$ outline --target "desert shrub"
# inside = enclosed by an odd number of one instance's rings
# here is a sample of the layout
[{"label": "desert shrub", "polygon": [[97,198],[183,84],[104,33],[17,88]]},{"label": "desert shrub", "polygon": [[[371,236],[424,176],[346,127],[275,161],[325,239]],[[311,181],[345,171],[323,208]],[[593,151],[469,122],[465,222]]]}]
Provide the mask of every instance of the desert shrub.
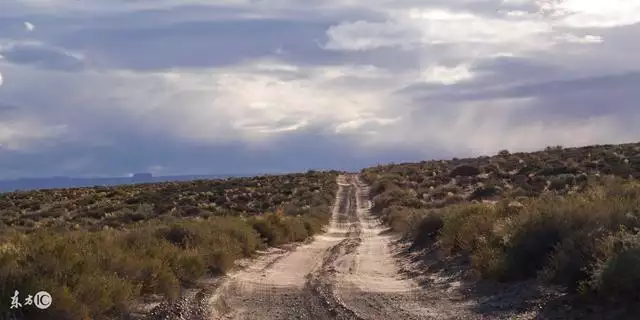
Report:
[{"label": "desert shrub", "polygon": [[521,225],[519,230],[515,231],[513,237],[510,241],[505,250],[505,271],[504,278],[507,280],[520,280],[529,278],[535,275],[546,263],[546,261],[556,245],[561,239],[561,226],[556,225],[554,220],[541,217],[535,217]]},{"label": "desert shrub", "polygon": [[285,243],[302,241],[322,230],[322,226],[328,222],[329,218],[328,209],[325,213],[323,208],[316,208],[312,214],[292,217],[290,216],[285,216],[281,213],[271,213],[258,217],[253,217],[248,220],[250,224],[264,242],[271,246],[277,246]]},{"label": "desert shrub", "polygon": [[550,179],[550,183],[549,188],[551,190],[561,190],[568,186],[570,187],[576,184],[576,179],[574,175],[570,174],[562,174],[557,176]]},{"label": "desert shrub", "polygon": [[39,216],[41,218],[59,218],[68,215],[68,212],[63,208],[58,207],[54,207],[40,213]]},{"label": "desert shrub", "polygon": [[[638,250],[631,240],[623,240],[618,230],[637,230],[640,226],[640,183],[629,178],[640,176],[638,169],[640,149],[637,144],[627,146],[595,146],[583,148],[551,148],[543,152],[510,154],[504,151],[497,157],[441,161],[424,161],[420,163],[380,166],[364,171],[373,187],[372,192],[376,213],[395,230],[402,232],[415,246],[440,245],[445,254],[468,256],[474,271],[483,277],[505,281],[526,280],[538,277],[545,281],[588,294],[595,293],[608,299],[621,301],[638,300],[637,263]],[[461,201],[448,201],[452,196],[449,192],[467,198]],[[484,199],[499,200],[493,205],[477,203]],[[637,237],[637,231],[626,231],[626,239]],[[456,192],[445,190],[449,186],[459,188]],[[478,168],[489,176],[478,176]],[[477,182],[484,182],[484,186],[477,188]],[[454,183],[449,183],[452,177],[456,178]]]},{"label": "desert shrub", "polygon": [[204,262],[209,271],[215,275],[219,275],[223,274],[232,268],[234,261],[237,257],[236,253],[227,251],[223,249],[216,248],[204,254]]},{"label": "desert shrub", "polygon": [[[164,223],[147,223],[126,231],[108,230],[89,232],[80,230],[62,233],[47,229],[39,229],[28,235],[13,231],[2,233],[3,245],[0,249],[0,298],[9,299],[15,288],[25,291],[47,290],[55,296],[56,301],[47,317],[54,313],[58,319],[88,319],[123,318],[132,300],[144,294],[159,293],[171,299],[177,298],[180,291],[180,285],[190,285],[207,272],[218,273],[227,272],[237,258],[252,254],[260,244],[258,234],[250,225],[238,218],[226,217],[214,217],[204,221],[184,221]],[[299,229],[306,230],[300,219],[291,225],[291,238],[301,237]],[[38,319],[39,314],[29,314],[28,318]]]},{"label": "desert shrub", "polygon": [[538,170],[536,174],[540,176],[552,176],[566,174],[571,174],[575,175],[580,173],[580,170],[576,168],[572,168],[564,166],[549,166],[551,167],[546,167],[539,170]]},{"label": "desert shrub", "polygon": [[405,191],[399,188],[393,188],[388,190],[373,197],[372,201],[373,203],[372,212],[376,213],[380,213],[383,209],[391,206],[395,203],[401,202],[411,197],[412,196]]},{"label": "desert shrub", "polygon": [[594,262],[594,253],[597,240],[602,232],[602,228],[597,230],[581,230],[566,238],[556,245],[550,256],[548,261],[541,274],[542,279],[548,282],[565,286],[572,292],[576,292],[579,288],[581,282],[588,278],[589,275],[586,267],[590,265]]},{"label": "desert shrub", "polygon": [[589,280],[583,283],[583,290],[590,290],[594,291],[603,298],[612,301],[640,301],[640,230],[628,231],[625,228],[600,240],[597,247],[597,262],[594,263],[589,270],[590,276]]},{"label": "desert shrub", "polygon": [[408,235],[412,230],[415,225],[416,216],[418,213],[413,210],[400,207],[390,207],[385,215],[387,223],[392,229],[395,232]]},{"label": "desert shrub", "polygon": [[308,235],[313,235],[320,232],[322,228],[323,225],[319,220],[315,219],[305,219],[303,222],[304,227]]},{"label": "desert shrub", "polygon": [[[446,253],[468,255],[473,269],[482,277],[504,281],[523,280],[539,276],[549,282],[565,286],[574,292],[589,279],[589,289],[610,292],[615,289],[596,283],[594,279],[605,281],[608,270],[615,273],[628,272],[620,266],[633,265],[636,250],[632,248],[619,256],[597,254],[604,248],[601,239],[610,239],[606,236],[621,226],[629,230],[640,227],[640,184],[617,179],[606,178],[590,181],[589,187],[581,193],[570,195],[545,195],[534,198],[521,198],[517,201],[506,199],[493,205],[481,204],[462,204],[450,206],[434,211],[422,211],[400,206],[392,206],[383,211],[388,215],[387,223],[395,230],[401,231],[413,241],[413,246],[425,246],[437,242]],[[632,274],[626,281],[635,281]],[[628,289],[616,289],[630,294]]]},{"label": "desert shrub", "polygon": [[511,154],[508,150],[504,149],[498,152],[498,156],[505,157],[507,157],[511,155]]},{"label": "desert shrub", "polygon": [[478,167],[470,165],[460,165],[451,170],[450,175],[451,177],[462,176],[475,176],[481,173],[480,169]]},{"label": "desert shrub", "polygon": [[483,187],[480,187],[474,190],[471,194],[468,199],[471,200],[477,200],[491,198],[500,195],[501,191],[500,187],[494,186],[487,186]]},{"label": "desert shrub", "polygon": [[471,256],[471,265],[476,274],[485,279],[500,280],[504,273],[504,254],[500,247],[487,244],[482,244],[475,250]]},{"label": "desert shrub", "polygon": [[276,226],[272,224],[268,221],[262,218],[254,217],[249,222],[252,226],[257,232],[260,236],[263,241],[271,246],[277,245],[280,241],[278,232]]},{"label": "desert shrub", "polygon": [[195,244],[196,233],[193,231],[188,229],[183,225],[174,224],[173,226],[160,228],[157,233],[160,237],[174,245],[184,249],[193,247]]},{"label": "desert shrub", "polygon": [[305,240],[309,235],[302,219],[298,217],[291,217],[284,220],[282,224],[283,236],[286,242],[297,242]]},{"label": "desert shrub", "polygon": [[412,231],[412,235],[413,241],[412,245],[416,247],[425,247],[433,242],[440,231],[444,225],[444,221],[441,214],[434,211],[430,211],[421,216],[418,223]]},{"label": "desert shrub", "polygon": [[[595,226],[598,216],[590,213],[596,210],[593,200],[583,196],[571,196],[567,197],[553,196],[544,196],[528,202],[525,208],[516,218],[514,223],[511,227],[512,231],[509,241],[505,245],[505,279],[512,280],[526,279],[534,276],[545,267],[555,250],[556,262],[560,262],[562,254],[569,254],[558,250],[563,247],[570,249],[572,245],[570,237],[575,237],[574,242],[583,236],[580,232],[587,232],[591,226]],[[564,267],[555,266],[560,275]],[[576,251],[569,255],[577,255]]]},{"label": "desert shrub", "polygon": [[639,226],[638,211],[640,209],[639,188],[637,184],[624,183],[620,180],[609,180],[600,185],[593,186],[584,193],[568,196],[545,196],[528,202],[526,207],[513,223],[511,237],[505,245],[505,277],[509,279],[522,279],[532,277],[542,270],[542,276],[549,281],[567,286],[571,289],[576,289],[579,283],[587,277],[586,268],[595,260],[596,240],[622,226],[632,229]]},{"label": "desert shrub", "polygon": [[439,239],[444,249],[449,252],[471,252],[488,241],[492,234],[494,223],[497,218],[496,211],[491,206],[482,204],[471,204],[467,205],[460,205],[449,208],[445,208],[442,213],[443,225],[440,232]]},{"label": "desert shrub", "polygon": [[400,190],[400,188],[393,181],[388,178],[382,178],[382,179],[375,181],[370,187],[370,195],[375,196],[386,192],[390,192],[396,190]]}]

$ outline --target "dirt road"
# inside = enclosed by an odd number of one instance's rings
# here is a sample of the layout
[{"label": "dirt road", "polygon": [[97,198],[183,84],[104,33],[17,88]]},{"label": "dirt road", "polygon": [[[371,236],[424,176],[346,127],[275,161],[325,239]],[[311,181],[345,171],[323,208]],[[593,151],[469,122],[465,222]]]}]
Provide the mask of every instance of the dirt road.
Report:
[{"label": "dirt road", "polygon": [[254,319],[258,320],[285,319],[504,319],[536,319],[541,305],[536,297],[537,291],[521,285],[494,288],[483,294],[469,283],[463,285],[459,278],[446,272],[431,272],[423,265],[424,259],[412,259],[395,241],[395,237],[370,213],[371,203],[368,199],[369,188],[355,174],[340,176],[330,224],[325,233],[317,236],[309,243],[295,246],[291,249],[272,248],[250,261],[245,261],[244,267],[221,278],[214,279],[204,290],[187,292],[176,304],[157,307],[148,320]]},{"label": "dirt road", "polygon": [[368,189],[359,179],[357,175],[346,175],[338,178],[339,189],[337,193],[331,221],[326,233],[319,235],[310,243],[298,246],[294,251],[274,250],[262,256],[246,268],[231,274],[206,303],[214,319],[388,319],[455,319],[460,313],[455,309],[442,310],[445,305],[438,305],[438,301],[427,297],[415,281],[402,277],[392,254],[390,244],[393,236],[385,234],[387,229],[368,213],[371,205],[368,199]]}]

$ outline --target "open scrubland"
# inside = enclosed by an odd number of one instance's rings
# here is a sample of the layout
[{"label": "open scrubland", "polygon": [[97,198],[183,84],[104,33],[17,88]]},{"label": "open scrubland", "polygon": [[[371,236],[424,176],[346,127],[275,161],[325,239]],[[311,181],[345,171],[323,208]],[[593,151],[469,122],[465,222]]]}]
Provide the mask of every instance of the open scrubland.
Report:
[{"label": "open scrubland", "polygon": [[337,172],[309,172],[305,174],[122,186],[32,191],[0,194],[0,300],[5,313],[15,289],[32,293],[46,289],[56,299],[50,309],[36,312],[36,308],[25,309],[17,315],[29,319],[103,319],[126,318],[141,297],[157,297],[175,301],[186,288],[196,286],[199,278],[224,274],[240,259],[254,256],[257,250],[292,242],[302,241],[319,232],[331,216],[331,205],[337,189]]},{"label": "open scrubland", "polygon": [[535,153],[512,153],[505,150],[495,156],[385,165],[364,169],[360,173],[318,172],[265,177],[7,193],[0,195],[0,301],[9,301],[13,291],[34,292],[45,289],[55,298],[49,310],[16,315],[26,319],[278,319],[640,319],[640,143],[573,148],[551,147]]},{"label": "open scrubland", "polygon": [[[486,296],[536,286],[530,296],[516,299],[532,300],[539,305],[541,318],[602,319],[639,318],[640,292],[640,197],[640,144],[594,146],[578,148],[549,147],[542,151],[530,153],[510,153],[506,150],[493,157],[485,157],[386,165],[362,170],[362,177],[370,184],[375,213],[404,237],[412,256],[421,258],[423,270],[453,276],[449,278],[469,284],[476,291],[487,288]],[[543,293],[544,289],[554,288],[554,293]]]}]

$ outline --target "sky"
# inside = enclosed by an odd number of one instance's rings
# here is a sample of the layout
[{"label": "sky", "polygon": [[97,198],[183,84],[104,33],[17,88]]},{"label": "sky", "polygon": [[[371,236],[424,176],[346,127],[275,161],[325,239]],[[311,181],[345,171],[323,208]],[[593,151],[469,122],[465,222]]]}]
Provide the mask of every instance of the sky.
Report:
[{"label": "sky", "polygon": [[640,0],[305,0],[4,0],[0,2],[0,179],[55,176],[115,176],[148,171],[155,175],[284,172],[332,168],[350,170],[383,163],[496,154],[499,150],[528,151],[551,145],[573,146],[640,141],[640,40]]}]

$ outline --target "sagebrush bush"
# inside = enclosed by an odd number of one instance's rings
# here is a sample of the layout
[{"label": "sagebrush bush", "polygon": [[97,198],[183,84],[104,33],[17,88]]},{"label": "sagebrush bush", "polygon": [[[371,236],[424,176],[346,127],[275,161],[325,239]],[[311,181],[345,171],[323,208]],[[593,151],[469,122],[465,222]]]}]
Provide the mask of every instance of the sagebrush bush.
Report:
[{"label": "sagebrush bush", "polygon": [[[124,316],[132,300],[146,294],[161,294],[171,299],[178,298],[181,286],[189,286],[207,273],[217,274],[229,271],[236,259],[252,255],[262,244],[260,237],[268,233],[258,227],[263,225],[274,234],[269,240],[274,244],[303,240],[318,231],[328,219],[329,214],[317,212],[310,216],[288,217],[278,214],[269,214],[263,218],[252,218],[248,222],[236,217],[212,217],[206,220],[171,221],[145,223],[127,230],[73,231],[62,233],[47,229],[39,229],[28,235],[15,231],[3,232],[0,236],[0,299],[8,300],[16,287],[24,292],[49,291],[56,299],[48,315],[54,314],[57,319],[95,319],[120,318]],[[41,313],[28,314],[30,319],[44,319]]]},{"label": "sagebrush bush", "polygon": [[386,223],[391,227],[393,231],[409,235],[412,231],[415,226],[415,222],[419,213],[415,212],[415,210],[407,209],[400,207],[391,207],[385,215]]},{"label": "sagebrush bush", "polygon": [[432,244],[443,227],[444,225],[444,221],[441,214],[432,211],[428,211],[416,216],[418,223],[412,228],[411,235],[413,239],[413,246],[422,248]]},{"label": "sagebrush bush", "polygon": [[471,252],[481,246],[486,242],[492,240],[493,234],[494,224],[497,218],[497,211],[493,209],[490,205],[480,204],[454,206],[450,208],[445,208],[442,214],[443,226],[440,232],[440,242],[445,250],[452,253],[461,252]]},{"label": "sagebrush bush", "polygon": [[[636,180],[640,175],[640,143],[618,145],[602,145],[577,148],[556,148],[530,153],[515,153],[501,152],[498,156],[463,159],[438,160],[380,166],[363,170],[366,181],[372,185],[371,195],[375,204],[374,208],[383,221],[412,241],[414,247],[439,245],[445,255],[470,257],[472,267],[481,277],[507,281],[527,280],[536,278],[590,295],[596,293],[609,300],[617,300],[622,304],[637,303],[639,285],[637,281],[637,251],[631,241],[640,227],[640,182]],[[619,231],[621,227],[625,230],[624,237]]]},{"label": "sagebrush bush", "polygon": [[612,301],[631,301],[640,302],[640,230],[628,231],[624,228],[623,229],[598,241],[596,256],[598,261],[592,265],[589,271],[589,279],[583,283],[582,289],[585,291],[593,290],[602,298]]},{"label": "sagebrush bush", "polygon": [[308,215],[291,217],[280,213],[269,213],[262,216],[254,217],[248,220],[249,224],[253,227],[262,239],[271,246],[277,246],[285,243],[302,241],[311,236],[321,231],[323,225],[328,222],[330,216],[326,211],[325,213],[315,212],[314,214]]},{"label": "sagebrush bush", "polygon": [[579,288],[581,283],[589,276],[586,266],[591,265],[595,260],[594,256],[596,241],[601,235],[604,230],[585,230],[577,232],[571,236],[567,237],[558,243],[550,255],[546,265],[540,274],[542,278],[548,282],[565,286],[572,292],[576,292]]},{"label": "sagebrush bush", "polygon": [[[402,205],[398,199],[391,199],[389,191],[383,192],[384,204],[392,204],[382,210],[383,217],[393,230],[400,232],[412,241],[414,247],[423,247],[437,243],[445,253],[452,255],[468,255],[472,267],[481,277],[503,281],[525,280],[538,277],[550,283],[562,285],[573,291],[581,289],[583,293],[595,292],[612,299],[625,300],[638,298],[640,290],[639,273],[640,236],[630,231],[618,232],[621,227],[625,230],[637,230],[640,226],[640,183],[610,178],[590,179],[588,187],[579,193],[566,195],[548,194],[533,198],[506,199],[493,204],[462,204],[446,206],[441,209],[412,209]],[[394,189],[395,194],[405,195]]]}]

